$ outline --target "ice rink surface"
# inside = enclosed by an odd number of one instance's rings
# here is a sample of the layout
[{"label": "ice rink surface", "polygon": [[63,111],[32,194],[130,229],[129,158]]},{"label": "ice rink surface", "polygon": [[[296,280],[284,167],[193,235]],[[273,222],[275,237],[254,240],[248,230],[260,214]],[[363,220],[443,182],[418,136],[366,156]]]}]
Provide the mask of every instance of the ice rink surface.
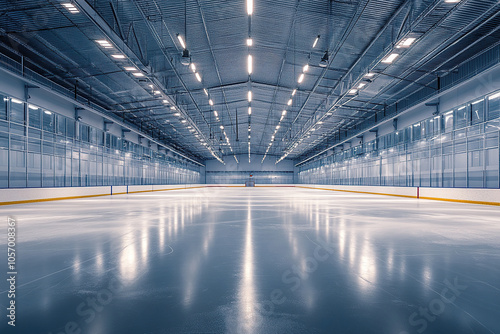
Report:
[{"label": "ice rink surface", "polygon": [[6,246],[7,216],[14,216],[18,222],[17,263],[18,267],[16,328],[7,327],[7,282],[3,279],[0,287],[1,333],[89,333],[93,334],[248,333],[287,333],[392,334],[417,333],[462,334],[500,333],[500,211],[497,207],[292,188],[208,188],[7,206],[0,209],[5,224],[0,229],[3,277],[7,271]]}]

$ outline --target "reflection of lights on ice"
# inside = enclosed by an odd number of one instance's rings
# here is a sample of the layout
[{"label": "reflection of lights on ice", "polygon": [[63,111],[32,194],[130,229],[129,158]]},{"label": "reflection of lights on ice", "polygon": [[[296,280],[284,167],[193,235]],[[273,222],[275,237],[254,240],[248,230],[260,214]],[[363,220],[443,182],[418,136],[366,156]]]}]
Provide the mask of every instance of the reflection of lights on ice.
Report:
[{"label": "reflection of lights on ice", "polygon": [[431,283],[432,279],[432,273],[430,267],[426,265],[423,269],[422,274],[423,276],[423,280],[427,286],[428,285]]},{"label": "reflection of lights on ice", "polygon": [[394,266],[394,252],[393,248],[389,248],[388,253],[387,263],[387,267],[389,274],[392,274]]},{"label": "reflection of lights on ice", "polygon": [[345,234],[345,230],[343,226],[341,226],[341,228],[339,232],[339,250],[340,258],[343,258],[344,256],[345,244],[346,238]]},{"label": "reflection of lights on ice", "polygon": [[74,261],[73,264],[73,269],[75,274],[78,275],[80,273],[81,263],[79,257],[80,256],[77,256]]},{"label": "reflection of lights on ice", "polygon": [[103,260],[103,256],[101,252],[99,252],[95,259],[96,259],[96,269],[98,274],[102,274],[104,271],[104,269],[103,264],[104,266]]},{"label": "reflection of lights on ice", "polygon": [[143,230],[141,237],[141,257],[143,264],[146,264],[148,259],[148,252],[149,240],[149,236],[147,227],[144,227]]},{"label": "reflection of lights on ice", "polygon": [[254,279],[254,259],[253,238],[253,234],[251,212],[251,204],[248,203],[247,221],[245,235],[245,247],[243,256],[242,269],[243,274],[239,286],[238,298],[239,300],[238,320],[239,328],[243,330],[243,332],[255,332],[255,329],[259,314],[255,307],[257,304],[256,291]]},{"label": "reflection of lights on ice", "polygon": [[359,280],[358,278],[360,288],[364,290],[373,289],[376,284],[377,278],[377,268],[376,257],[372,246],[366,236],[364,240],[360,254],[358,266]]},{"label": "reflection of lights on ice", "polygon": [[123,242],[124,249],[122,250],[120,259],[120,263],[119,267],[121,276],[125,282],[131,282],[135,280],[137,272],[137,261],[136,250],[133,235],[129,234],[124,237]]}]

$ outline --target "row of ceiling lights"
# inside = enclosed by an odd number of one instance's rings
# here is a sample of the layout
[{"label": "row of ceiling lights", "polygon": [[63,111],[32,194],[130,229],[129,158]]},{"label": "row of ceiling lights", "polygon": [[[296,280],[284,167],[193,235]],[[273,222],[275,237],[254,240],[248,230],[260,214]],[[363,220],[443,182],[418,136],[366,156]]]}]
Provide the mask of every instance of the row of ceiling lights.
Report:
[{"label": "row of ceiling lights", "polygon": [[[181,62],[185,65],[189,65],[195,76],[198,81],[203,82],[200,73],[196,71],[196,65],[192,63],[186,43],[180,34],[176,35],[183,49],[183,56]],[[249,35],[246,42],[248,47],[253,46],[253,40],[251,36],[251,19],[254,9],[253,0],[247,0],[247,13],[249,16]],[[248,92],[248,100],[249,104],[248,109],[249,120],[248,135],[248,154],[250,163],[251,143],[251,132],[250,117],[252,113],[251,103],[252,101],[252,92],[250,88]],[[271,137],[271,141],[262,160],[263,163],[272,145],[276,135],[287,112],[286,108],[283,112],[279,122],[275,129],[274,133]],[[410,47],[415,42],[416,38],[409,38],[402,39],[396,46],[397,49]],[[387,64],[393,63],[400,55],[398,52],[392,52],[384,58],[381,62]],[[124,66],[125,70],[131,72],[133,76],[138,77],[146,76],[134,66]],[[199,138],[199,134],[194,135],[199,139],[202,145],[206,147],[216,159],[223,163],[222,159],[216,155],[204,140]],[[79,10],[71,3],[64,3],[62,4],[71,14],[79,13]],[[349,90],[348,94],[357,94],[359,90],[366,86],[366,82],[359,82],[357,86]],[[306,73],[309,69],[309,64],[306,64],[303,69],[297,80],[299,85],[303,82]],[[97,40],[96,42],[105,49],[113,49],[113,46],[107,40]],[[294,144],[290,150],[285,153],[277,162],[278,163],[288,156],[291,152],[294,149],[303,141],[302,137],[298,142]],[[248,67],[249,81],[253,70],[253,58],[250,53],[248,56]],[[320,67],[326,67],[328,63],[328,50],[320,61]],[[117,60],[122,60],[126,59],[125,55],[121,54],[113,54],[110,56]],[[225,137],[226,141],[232,152],[233,152],[229,139],[222,125],[220,127]],[[291,106],[293,102],[293,98],[298,89],[294,89],[286,105]],[[209,100],[210,107],[214,105],[213,101],[210,97],[206,88],[203,89]],[[320,38],[318,34],[313,43],[313,48],[315,48]],[[157,90],[153,89],[153,95],[163,95],[161,91]],[[447,3],[457,3],[462,0],[443,0]],[[374,76],[374,73],[369,72],[365,77],[369,78]],[[214,110],[214,114],[218,122],[220,121],[216,110]],[[196,132],[191,126],[190,132]],[[185,123],[187,122],[184,118],[181,122]],[[321,120],[315,124],[322,124]],[[176,113],[175,116],[180,116],[180,113]],[[170,108],[175,110],[175,105]],[[168,103],[167,99],[162,102]],[[317,130],[313,127],[312,131]]]},{"label": "row of ceiling lights", "polygon": [[[280,119],[271,138],[271,140],[267,148],[263,158],[262,163],[264,162],[275,140],[276,135],[279,130],[284,119],[287,114],[287,110],[285,108],[282,112]],[[299,76],[297,81],[299,85],[303,83],[306,74],[309,70],[310,67],[309,62],[309,56],[308,61],[302,68],[302,72]],[[299,88],[294,88],[289,99],[286,106],[291,107],[293,103],[293,99],[297,92]],[[314,40],[312,47],[313,49],[316,48],[318,42],[320,38],[319,34]]]},{"label": "row of ceiling lights", "polygon": [[[364,77],[365,81],[359,81],[355,84],[353,88],[349,89],[348,94],[350,95],[354,95],[358,94],[360,90],[366,87],[368,83],[373,82],[374,72],[369,71]],[[416,37],[405,37],[396,44],[395,49],[407,49],[415,43],[417,39]],[[381,63],[389,65],[391,64],[401,55],[399,51],[395,50],[391,50],[383,59],[382,57]],[[280,162],[284,159],[303,141],[304,137],[302,137],[287,151],[285,153],[276,163]],[[330,111],[323,117],[310,129],[308,133],[315,131],[318,127],[316,126],[323,124],[324,117],[331,116],[333,113]],[[455,4],[461,2],[461,0],[444,0],[445,3],[451,3]],[[324,59],[328,60],[328,51],[327,51],[320,64],[320,67]],[[313,47],[316,45],[317,41],[316,39]]]},{"label": "row of ceiling lights", "polygon": [[[164,104],[170,104],[170,109],[174,111],[177,110],[177,107],[169,102],[164,95],[161,90],[152,84],[149,84],[148,87],[152,90],[152,94],[154,98],[161,98]],[[203,138],[199,138],[201,137],[191,125],[187,125],[187,128],[190,133],[194,133],[202,145],[206,147],[215,158],[220,159],[215,153],[213,149],[208,145]],[[135,78],[142,78],[146,75],[135,66],[127,65],[122,67],[124,70],[131,73]],[[102,39],[100,40],[96,40],[96,43],[100,45],[104,49],[111,50],[115,49],[113,45],[107,40]],[[112,53],[111,57],[117,61],[124,61],[128,58],[124,55],[119,53]],[[192,64],[191,68],[200,82],[202,77],[196,72],[196,68],[194,64]],[[180,122],[183,124],[187,124],[187,119],[181,118]],[[181,112],[176,112],[173,116],[182,117]],[[182,45],[185,47],[185,44]]]},{"label": "row of ceiling lights", "polygon": [[[186,42],[181,34],[177,34],[177,38],[183,50],[181,60],[181,64],[188,66],[193,73],[197,81],[201,83],[202,79],[201,74],[197,70],[196,64],[191,61],[190,54],[187,48]],[[215,158],[220,162],[224,164],[224,162],[208,144],[203,138],[200,138],[200,135],[196,133],[195,136],[199,141],[201,145],[208,149],[211,154]],[[214,103],[210,96],[208,90],[204,87],[203,90],[209,100],[209,105],[213,107]],[[214,113],[218,122],[219,120],[218,113],[214,109]],[[180,113],[176,113],[175,116],[181,116]],[[186,123],[186,120],[182,120],[183,123]],[[220,129],[223,129],[222,125]]]},{"label": "row of ceiling lights", "polygon": [[[194,74],[198,82],[202,83],[202,78],[200,74],[197,70],[196,64],[192,62],[186,43],[180,34],[177,34],[177,37],[183,49],[183,54],[181,60],[181,64],[188,66]],[[203,139],[198,138],[203,146],[207,147],[212,155],[220,162],[225,164],[221,157],[218,156],[208,145]],[[220,125],[221,133],[223,134],[227,144],[231,152],[234,152],[232,147],[229,139],[223,125]],[[214,107],[214,102],[206,88],[203,88],[203,90],[208,99],[209,106]],[[216,121],[220,122],[218,111],[214,109],[213,111]],[[236,156],[233,157],[238,161],[237,160]]]},{"label": "row of ceiling lights", "polygon": [[[377,74],[370,71],[364,76],[364,79],[369,79],[365,81],[363,80],[356,83],[353,88],[349,89],[348,94],[350,95],[354,95],[358,94],[360,90],[366,87],[368,83],[373,82],[373,77]],[[406,49],[413,45],[416,42],[417,38],[413,37],[406,37],[401,40],[396,44],[395,49]],[[382,57],[381,63],[389,65],[393,63],[401,54],[398,50],[391,50],[383,59]],[[284,159],[303,141],[304,137],[303,137],[293,145],[277,162],[278,163]],[[316,125],[319,125],[323,124],[322,117],[310,130],[310,132],[317,130]],[[462,0],[446,0],[443,2],[450,3],[457,3]],[[331,116],[333,112],[329,112],[324,116]]]},{"label": "row of ceiling lights", "polygon": [[249,18],[248,22],[248,35],[246,43],[248,48],[249,53],[247,57],[247,68],[249,83],[250,88],[247,94],[248,104],[248,159],[249,165],[251,162],[251,126],[252,104],[253,94],[251,88],[251,76],[253,72],[253,57],[251,53],[250,54],[250,49],[253,45],[253,40],[251,32],[251,20],[254,10],[254,4],[253,0],[246,0],[247,13]]},{"label": "row of ceiling lights", "polygon": [[[138,69],[134,66],[123,66],[124,70],[131,73],[135,77],[140,78],[145,77],[144,73]],[[111,50],[115,49],[113,45],[108,41],[104,39],[99,40],[95,40],[96,43],[100,45],[104,49]],[[62,3],[62,6],[67,9],[70,13],[74,14],[81,13],[78,9],[74,4],[70,3]],[[115,53],[110,55],[112,58],[118,61],[122,60],[126,60],[126,56],[119,53]],[[155,86],[150,84],[149,86],[153,91],[153,97],[162,97],[162,92],[154,87]],[[170,107],[171,110],[176,110],[176,106],[172,105]],[[168,100],[163,99],[163,103],[168,104]],[[182,123],[186,123],[186,120],[182,120]],[[180,116],[180,113],[176,113],[176,115]],[[50,113],[49,111],[45,111],[46,113]]]}]

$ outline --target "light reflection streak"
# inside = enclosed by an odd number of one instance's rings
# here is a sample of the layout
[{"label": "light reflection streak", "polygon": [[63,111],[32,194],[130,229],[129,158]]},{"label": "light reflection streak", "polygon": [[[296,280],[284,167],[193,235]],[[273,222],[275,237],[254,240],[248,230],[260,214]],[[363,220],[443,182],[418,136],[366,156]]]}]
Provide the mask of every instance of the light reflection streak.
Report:
[{"label": "light reflection streak", "polygon": [[101,250],[98,250],[98,252],[95,258],[96,262],[95,264],[97,273],[98,275],[102,275],[104,271],[103,255]]},{"label": "light reflection streak", "polygon": [[361,255],[359,262],[359,274],[362,279],[359,280],[361,289],[368,290],[374,289],[377,281],[377,266],[375,253],[369,239],[366,235],[362,246]]},{"label": "light reflection streak", "polygon": [[238,332],[249,333],[254,333],[257,319],[260,316],[256,310],[257,299],[256,296],[256,290],[254,278],[254,259],[253,236],[251,208],[251,203],[249,200],[247,208],[247,221],[245,233],[245,244],[242,262],[242,278],[239,285],[238,294],[238,319],[237,323],[239,324]]},{"label": "light reflection streak", "polygon": [[120,256],[119,268],[120,274],[124,283],[131,283],[135,280],[137,273],[137,260],[135,239],[133,231],[131,231],[123,236],[122,243],[122,247],[123,249]]},{"label": "light reflection streak", "polygon": [[[185,285],[183,288],[183,307],[188,308],[194,303],[195,293],[197,288],[196,283],[200,276],[198,273],[204,257],[208,256],[210,247],[213,243],[215,232],[215,224],[209,223],[206,226],[205,233],[203,233],[203,239],[200,244],[201,250],[190,253],[193,255],[187,261],[182,275],[185,279]],[[192,202],[193,207],[196,202]],[[184,217],[182,213],[180,217]]]}]

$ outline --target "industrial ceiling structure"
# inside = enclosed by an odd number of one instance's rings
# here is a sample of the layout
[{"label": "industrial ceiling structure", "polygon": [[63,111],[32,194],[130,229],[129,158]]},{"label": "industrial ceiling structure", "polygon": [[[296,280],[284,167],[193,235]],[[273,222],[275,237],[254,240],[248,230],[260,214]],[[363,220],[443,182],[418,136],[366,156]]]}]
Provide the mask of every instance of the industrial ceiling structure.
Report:
[{"label": "industrial ceiling structure", "polygon": [[199,161],[216,158],[220,161],[245,154],[258,154],[277,162],[286,158],[300,161],[331,144],[340,132],[354,129],[368,119],[420,89],[439,90],[439,77],[453,71],[461,64],[499,42],[500,4],[495,0],[236,0],[0,0],[0,51],[12,58],[22,57],[26,67],[88,99],[119,119],[135,125],[148,135],[185,153]]}]

